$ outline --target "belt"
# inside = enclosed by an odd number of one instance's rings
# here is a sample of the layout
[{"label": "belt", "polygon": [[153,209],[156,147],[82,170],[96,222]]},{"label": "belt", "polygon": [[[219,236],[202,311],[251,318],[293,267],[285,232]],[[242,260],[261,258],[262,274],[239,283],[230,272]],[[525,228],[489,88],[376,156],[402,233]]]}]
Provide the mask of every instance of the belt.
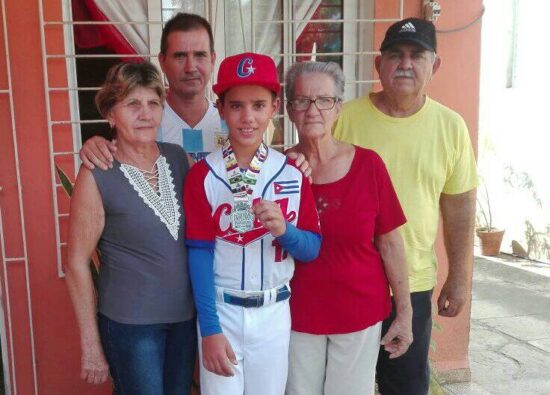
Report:
[{"label": "belt", "polygon": [[291,293],[289,287],[286,285],[261,292],[257,294],[238,296],[230,293],[227,290],[219,289],[218,296],[218,300],[221,300],[222,302],[246,308],[256,308],[275,303],[289,299]]}]

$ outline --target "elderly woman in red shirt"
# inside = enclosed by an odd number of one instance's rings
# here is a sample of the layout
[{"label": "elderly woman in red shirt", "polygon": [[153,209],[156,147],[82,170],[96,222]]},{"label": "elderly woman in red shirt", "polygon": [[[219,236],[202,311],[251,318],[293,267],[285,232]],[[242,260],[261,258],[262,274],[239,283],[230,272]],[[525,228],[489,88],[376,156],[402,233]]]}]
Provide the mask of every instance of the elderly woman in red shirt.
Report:
[{"label": "elderly woman in red shirt", "polygon": [[[405,353],[412,341],[412,312],[402,240],[398,229],[406,220],[383,161],[375,152],[335,140],[330,132],[341,110],[344,85],[344,74],[336,63],[303,62],[294,64],[287,73],[285,86],[288,112],[297,129],[300,143],[291,150],[304,154],[312,167],[313,189],[321,224],[323,239],[319,258],[307,265],[297,265],[291,285],[293,293],[291,300],[292,327],[287,394],[357,394],[374,393],[375,368],[380,346],[394,359]],[[390,287],[397,307],[397,316],[387,334],[381,340],[381,323],[391,312]]]}]

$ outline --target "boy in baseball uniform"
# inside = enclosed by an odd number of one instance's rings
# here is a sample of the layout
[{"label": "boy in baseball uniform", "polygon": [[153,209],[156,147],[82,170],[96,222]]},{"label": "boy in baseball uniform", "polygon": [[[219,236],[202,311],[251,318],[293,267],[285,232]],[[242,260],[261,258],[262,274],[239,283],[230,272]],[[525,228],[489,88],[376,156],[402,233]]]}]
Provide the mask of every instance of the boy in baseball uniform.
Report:
[{"label": "boy in baseball uniform", "polygon": [[294,271],[294,258],[305,263],[317,257],[321,241],[318,218],[309,182],[285,156],[265,145],[263,135],[270,120],[279,108],[277,69],[272,59],[267,56],[253,53],[244,53],[226,58],[220,65],[217,82],[212,88],[218,96],[217,109],[228,127],[228,139],[222,148],[213,152],[191,169],[185,181],[184,204],[189,265],[200,329],[201,389],[203,394],[284,394],[288,368],[288,349],[290,332],[289,283]]}]

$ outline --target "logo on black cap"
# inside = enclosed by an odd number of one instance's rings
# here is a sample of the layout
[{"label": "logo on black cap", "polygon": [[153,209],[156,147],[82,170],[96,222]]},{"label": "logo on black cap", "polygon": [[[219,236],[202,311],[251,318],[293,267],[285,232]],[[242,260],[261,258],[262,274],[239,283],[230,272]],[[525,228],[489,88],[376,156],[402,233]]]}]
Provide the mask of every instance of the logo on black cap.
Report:
[{"label": "logo on black cap", "polygon": [[413,43],[419,45],[425,49],[431,51],[436,51],[436,32],[434,24],[432,22],[417,18],[408,18],[392,24],[386,32],[385,37],[381,45],[380,50],[383,51],[395,44],[404,43]]},{"label": "logo on black cap", "polygon": [[416,32],[416,29],[412,22],[406,22],[401,28],[399,32],[401,33],[404,32]]}]

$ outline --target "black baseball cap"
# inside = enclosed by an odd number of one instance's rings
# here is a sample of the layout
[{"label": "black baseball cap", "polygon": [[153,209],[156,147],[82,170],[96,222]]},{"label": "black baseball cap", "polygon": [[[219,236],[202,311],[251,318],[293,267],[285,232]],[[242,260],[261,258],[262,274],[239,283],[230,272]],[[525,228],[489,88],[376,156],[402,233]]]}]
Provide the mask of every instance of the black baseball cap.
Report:
[{"label": "black baseball cap", "polygon": [[417,18],[407,18],[395,23],[389,27],[380,48],[382,52],[392,45],[405,42],[411,42],[419,45],[428,50],[436,52],[437,43],[435,27],[432,22]]}]

